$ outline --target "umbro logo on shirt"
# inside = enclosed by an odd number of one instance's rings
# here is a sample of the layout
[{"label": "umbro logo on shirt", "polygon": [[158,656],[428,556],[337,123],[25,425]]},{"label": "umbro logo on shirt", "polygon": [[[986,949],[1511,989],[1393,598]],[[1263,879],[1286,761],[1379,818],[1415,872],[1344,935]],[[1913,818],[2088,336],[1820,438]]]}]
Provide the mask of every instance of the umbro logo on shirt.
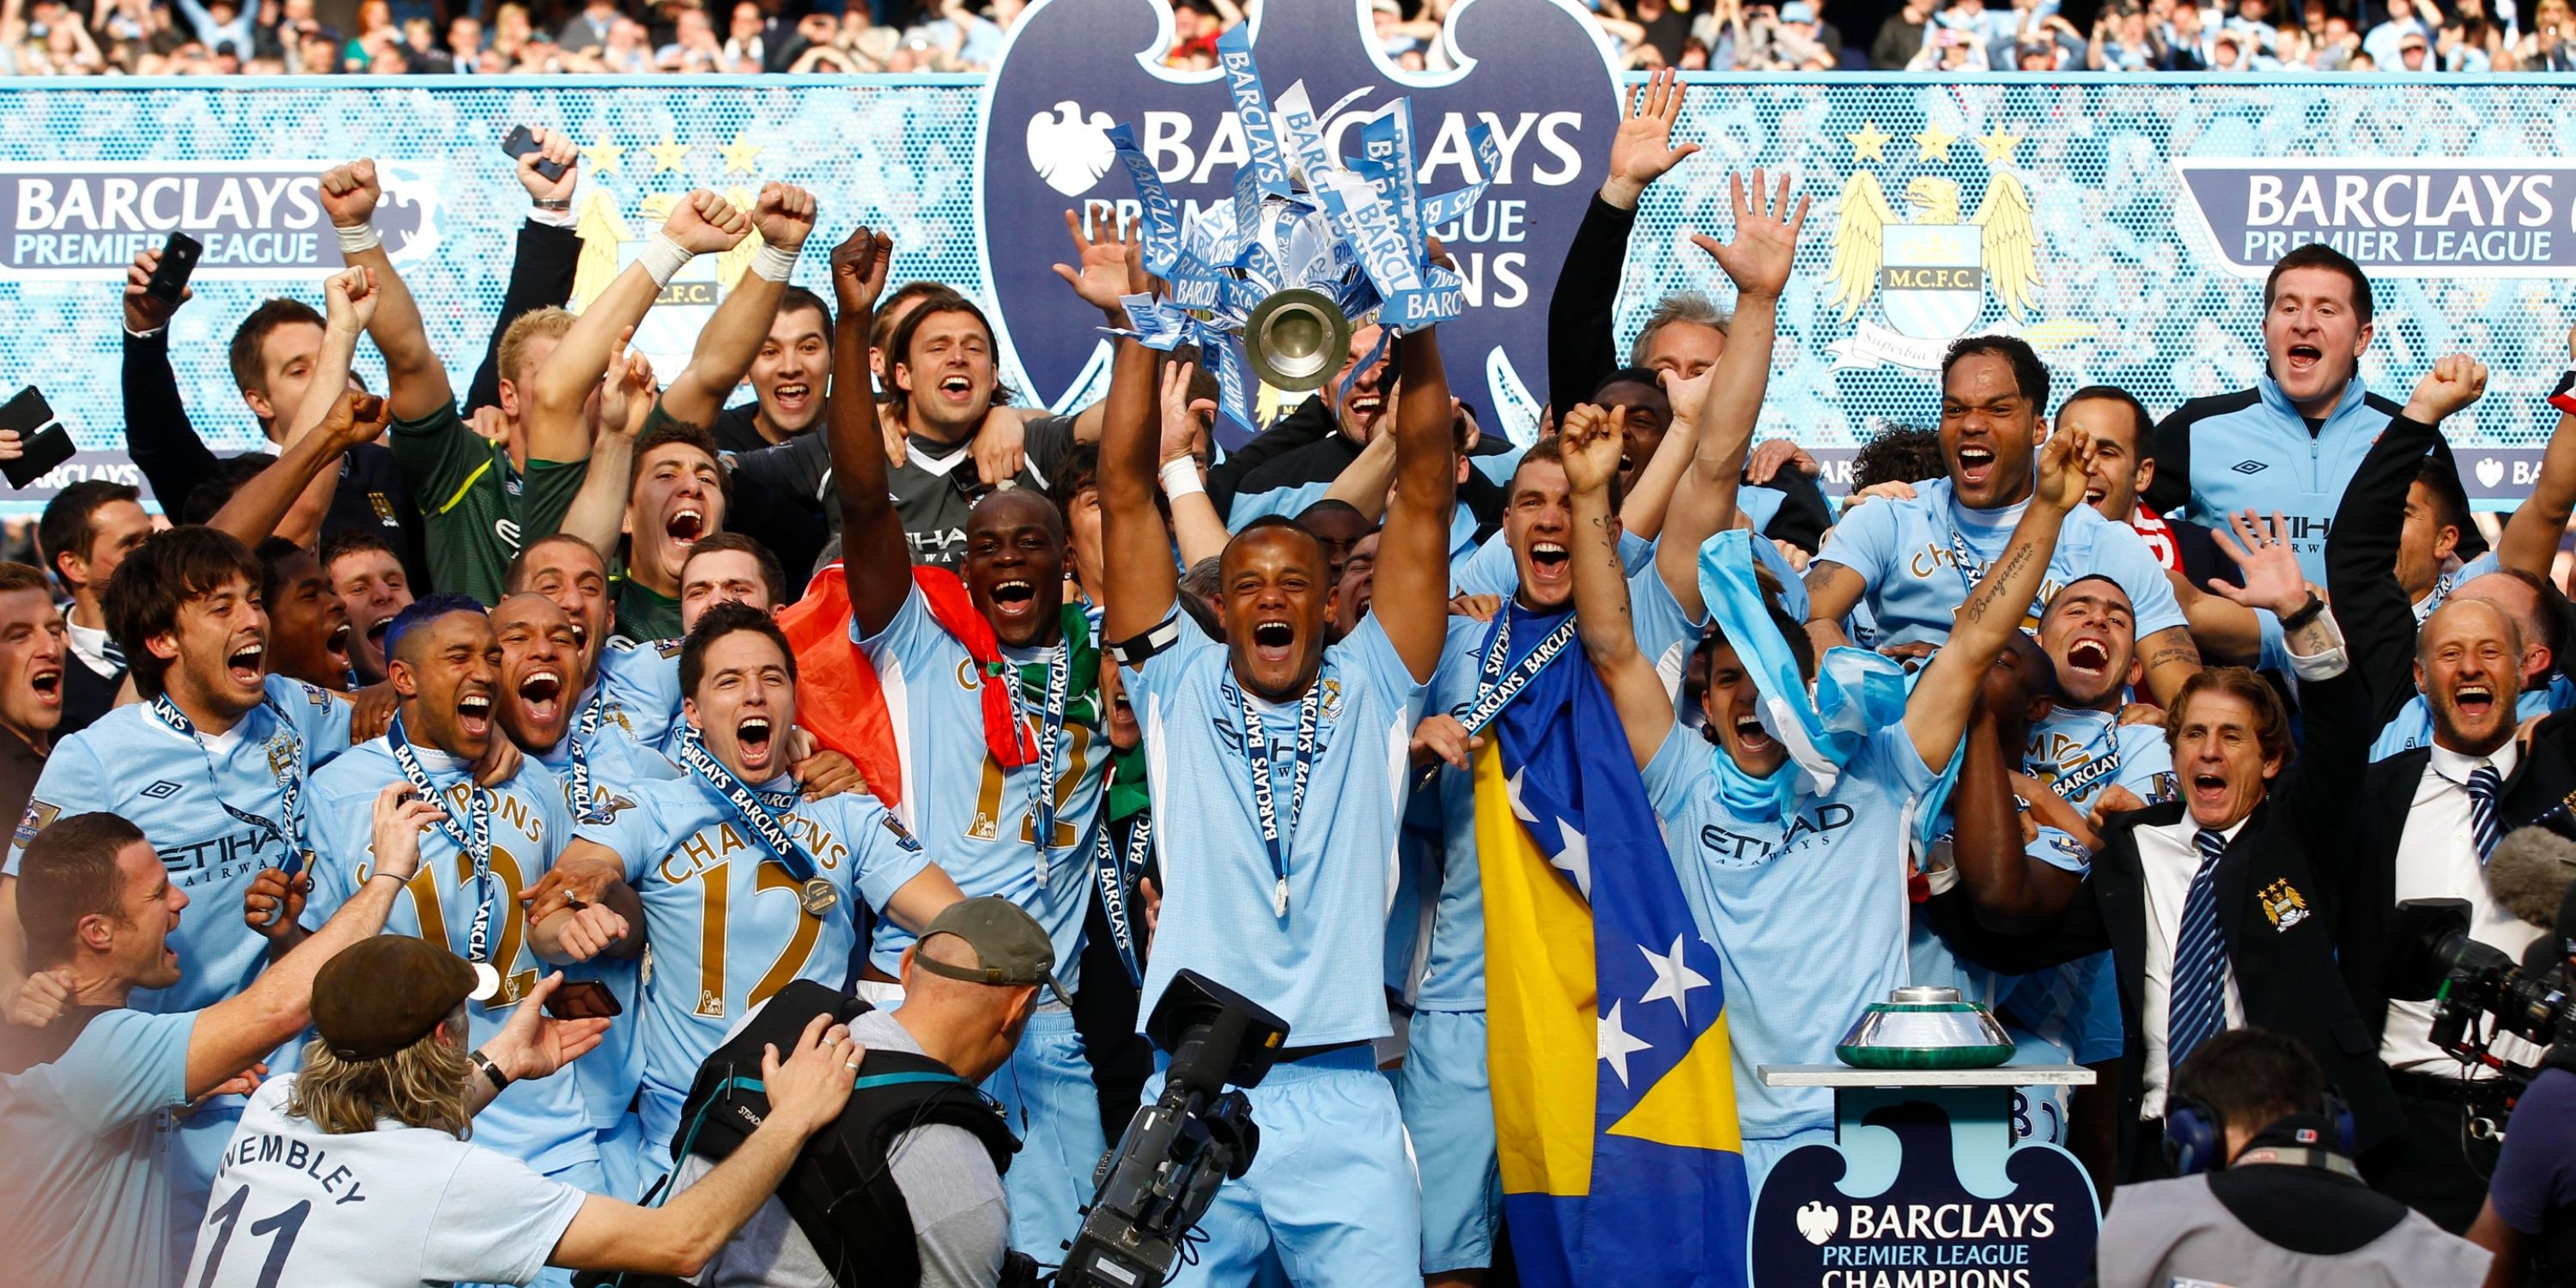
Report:
[{"label": "umbro logo on shirt", "polygon": [[2268,468],[2268,462],[2250,459],[2238,462],[2235,466],[2231,467],[2234,472],[2244,475],[2251,475],[2262,471]]},{"label": "umbro logo on shirt", "polygon": [[159,780],[151,784],[141,791],[140,795],[147,799],[160,800],[172,797],[182,790],[182,785],[172,780]]}]

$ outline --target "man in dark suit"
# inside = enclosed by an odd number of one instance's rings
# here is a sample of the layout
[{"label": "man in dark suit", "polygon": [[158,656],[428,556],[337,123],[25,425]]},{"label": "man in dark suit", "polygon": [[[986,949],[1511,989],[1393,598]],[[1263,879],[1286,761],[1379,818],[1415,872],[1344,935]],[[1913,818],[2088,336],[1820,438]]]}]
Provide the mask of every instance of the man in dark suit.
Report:
[{"label": "man in dark suit", "polygon": [[[2174,1067],[2211,1032],[2251,1024],[2299,1038],[2356,1113],[2358,1149],[2368,1151],[2399,1135],[2404,1118],[2363,1005],[2347,990],[2335,916],[2364,840],[2360,810],[2370,736],[2380,726],[2380,704],[2323,604],[2312,597],[2300,608],[2276,604],[2301,687],[2308,750],[2293,766],[2286,714],[2271,687],[2241,668],[2206,669],[2187,683],[2168,714],[2167,729],[2182,799],[2112,818],[2104,828],[2104,848],[2064,909],[2036,927],[2003,920],[1978,907],[1996,874],[1961,864],[1961,887],[1931,902],[1932,921],[1961,953],[1992,968],[2020,973],[2109,947],[2117,968],[2125,1032],[2122,1178],[2158,1175],[2163,1095]],[[2484,371],[2465,358],[2447,358],[2425,379],[2390,426],[2390,459],[2483,389]],[[2388,578],[2394,551],[2368,548],[2351,556]],[[2346,513],[2391,504],[2384,486],[2347,499]],[[2257,519],[2248,524],[2259,554],[2288,535]],[[2342,617],[2367,611],[2347,603]]]},{"label": "man in dark suit", "polygon": [[[2483,1071],[2465,1068],[2430,1043],[2431,1003],[2390,1000],[2386,976],[2410,946],[2391,927],[2396,903],[2409,898],[2457,898],[2469,901],[2472,936],[2516,958],[2543,930],[2518,919],[2491,895],[2483,878],[2499,838],[2556,807],[2576,786],[2576,734],[2548,725],[2526,745],[2516,743],[2516,695],[2550,664],[2542,642],[2527,630],[2525,602],[2505,602],[2504,594],[2529,589],[2502,576],[2466,581],[2416,626],[2395,567],[2405,499],[2435,430],[2424,420],[2393,419],[2345,493],[2327,549],[2329,583],[2340,616],[2355,623],[2347,638],[2354,668],[2372,683],[2376,707],[2386,713],[2420,693],[2430,717],[2432,741],[2370,765],[2357,806],[2356,848],[2337,889],[2336,915],[2345,983],[2376,1041],[2404,1115],[2403,1130],[2358,1160],[2374,1187],[2413,1206],[2453,1233],[2464,1232],[2479,1211],[2499,1149],[2467,1131],[2471,1118],[2503,1118],[2503,1092]],[[2465,358],[2445,359],[2429,380],[2447,377],[2464,406],[2486,375]]]}]

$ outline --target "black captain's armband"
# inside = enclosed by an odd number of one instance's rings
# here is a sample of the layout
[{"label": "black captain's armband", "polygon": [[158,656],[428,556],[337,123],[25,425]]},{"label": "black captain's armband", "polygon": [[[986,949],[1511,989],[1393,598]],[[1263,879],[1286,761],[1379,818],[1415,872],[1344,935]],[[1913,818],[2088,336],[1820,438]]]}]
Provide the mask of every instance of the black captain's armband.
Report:
[{"label": "black captain's armband", "polygon": [[1141,667],[1145,661],[1177,644],[1179,636],[1179,611],[1176,606],[1174,611],[1155,627],[1128,639],[1109,643],[1106,650],[1121,664],[1130,667]]}]

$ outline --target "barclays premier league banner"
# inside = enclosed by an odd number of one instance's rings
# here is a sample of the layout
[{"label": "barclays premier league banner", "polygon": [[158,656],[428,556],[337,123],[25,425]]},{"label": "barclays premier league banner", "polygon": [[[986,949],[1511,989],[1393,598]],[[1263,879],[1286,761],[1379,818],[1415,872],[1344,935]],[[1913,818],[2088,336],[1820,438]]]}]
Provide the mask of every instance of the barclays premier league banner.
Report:
[{"label": "barclays premier league banner", "polygon": [[[389,179],[379,226],[461,388],[485,348],[527,201],[498,142],[517,123],[568,131],[582,148],[580,305],[630,257],[680,195],[703,186],[745,202],[770,178],[814,189],[824,221],[796,281],[823,291],[823,247],[862,217],[896,235],[896,279],[935,278],[990,307],[1019,398],[1067,407],[1105,384],[1103,332],[1050,269],[1070,256],[1062,212],[1186,232],[1278,182],[1281,139],[1311,137],[1382,192],[1410,188],[1397,225],[1440,236],[1458,271],[1406,307],[1461,313],[1442,327],[1452,384],[1494,431],[1528,438],[1548,390],[1545,311],[1568,243],[1601,181],[1624,92],[1574,0],[1465,0],[1442,35],[1449,72],[1402,73],[1375,47],[1361,0],[1271,0],[1220,69],[1188,74],[1161,65],[1170,19],[1157,0],[1039,0],[991,77],[473,79],[0,82],[0,394],[37,384],[85,450],[41,487],[0,497],[21,512],[80,476],[134,477],[121,455],[119,291],[127,262],[177,230],[206,242],[193,299],[174,322],[173,356],[195,428],[226,450],[259,442],[223,361],[233,325],[265,296],[318,297],[339,256],[313,194],[327,163],[372,155]],[[1838,491],[1853,448],[1884,422],[1932,424],[1939,352],[1962,334],[2010,331],[2038,346],[2061,393],[2092,382],[2127,387],[2157,413],[2256,378],[2261,274],[2289,246],[2326,240],[2365,264],[2377,283],[2378,327],[2363,376],[2398,397],[2437,353],[2468,348],[2497,371],[2490,395],[2452,428],[2472,498],[2495,509],[2524,494],[2556,415],[2542,400],[2568,362],[2564,338],[2576,312],[2576,138],[2567,90],[2539,80],[2016,76],[1944,81],[1841,75],[1694,80],[1675,137],[1701,147],[1642,202],[1619,306],[1622,343],[1668,291],[1729,289],[1688,233],[1727,235],[1729,169],[1790,170],[1815,204],[1786,299],[1764,431],[1814,448]],[[725,255],[672,283],[637,342],[669,373],[749,258]],[[1175,306],[1224,302],[1222,282],[1183,275]],[[1396,132],[1413,158],[1408,186],[1390,171]],[[1246,391],[1256,422],[1283,400]],[[378,360],[362,346],[361,375],[380,383]]]}]

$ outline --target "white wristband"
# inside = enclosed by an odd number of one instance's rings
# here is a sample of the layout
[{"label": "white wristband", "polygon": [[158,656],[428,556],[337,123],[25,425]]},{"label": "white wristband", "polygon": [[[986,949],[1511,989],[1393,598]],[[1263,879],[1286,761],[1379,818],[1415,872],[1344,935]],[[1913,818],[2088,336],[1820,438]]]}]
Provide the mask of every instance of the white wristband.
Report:
[{"label": "white wristband", "polygon": [[773,245],[763,244],[757,251],[749,267],[751,272],[766,281],[785,282],[790,279],[798,257],[798,251],[783,250]]},{"label": "white wristband", "polygon": [[692,253],[680,245],[665,232],[657,230],[639,254],[636,262],[645,268],[658,288],[666,286],[693,258]]},{"label": "white wristband", "polygon": [[1183,456],[1164,463],[1159,470],[1160,481],[1167,498],[1174,500],[1190,494],[1204,494],[1205,486],[1194,457]]},{"label": "white wristband", "polygon": [[369,223],[355,226],[334,226],[334,230],[344,257],[381,247],[381,238]]}]

